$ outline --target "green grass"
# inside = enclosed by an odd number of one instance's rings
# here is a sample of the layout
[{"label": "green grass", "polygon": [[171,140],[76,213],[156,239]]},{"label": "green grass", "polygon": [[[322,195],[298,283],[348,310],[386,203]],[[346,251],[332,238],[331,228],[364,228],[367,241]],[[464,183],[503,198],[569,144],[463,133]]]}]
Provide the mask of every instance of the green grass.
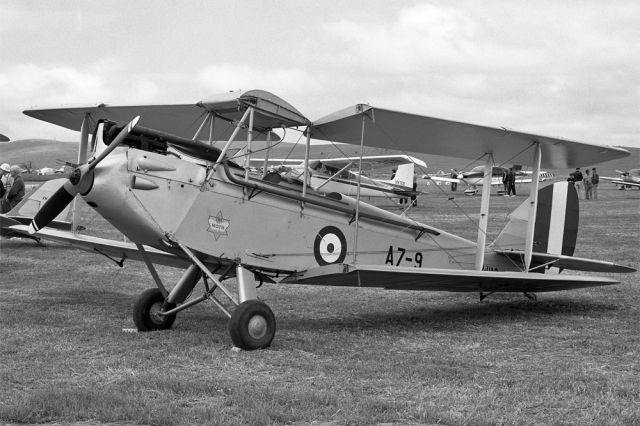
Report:
[{"label": "green grass", "polygon": [[[65,249],[50,242],[41,247],[28,240],[0,240],[0,423],[122,423],[168,425],[187,424],[254,425],[323,423],[345,425],[388,423],[453,424],[640,424],[640,320],[638,273],[613,275],[622,281],[621,285],[565,292],[539,294],[537,303],[518,295],[495,295],[480,303],[476,294],[409,292],[345,288],[263,285],[258,294],[275,312],[278,330],[271,349],[252,352],[232,351],[225,316],[205,303],[181,313],[171,331],[133,334],[122,330],[132,328],[131,309],[137,295],[154,284],[143,264],[128,261],[122,269],[100,255]],[[598,202],[581,202],[581,228],[576,255],[639,266],[640,191],[618,191],[602,185]],[[474,239],[473,225],[456,208],[454,202],[476,217],[480,199],[459,194],[452,202],[446,198],[451,194],[426,186],[429,191],[414,214],[426,223]],[[494,238],[505,223],[507,213],[525,198],[494,198],[488,240]],[[103,236],[117,236],[102,219],[88,215],[91,230]],[[166,283],[176,282],[181,271],[158,267]]]}]

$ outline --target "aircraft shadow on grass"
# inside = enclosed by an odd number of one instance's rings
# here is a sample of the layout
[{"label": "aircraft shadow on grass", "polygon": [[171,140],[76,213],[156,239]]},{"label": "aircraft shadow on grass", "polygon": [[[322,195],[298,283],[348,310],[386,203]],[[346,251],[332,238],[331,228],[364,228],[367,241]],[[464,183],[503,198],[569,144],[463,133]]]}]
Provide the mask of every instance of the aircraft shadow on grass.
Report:
[{"label": "aircraft shadow on grass", "polygon": [[462,306],[409,308],[404,310],[396,306],[396,311],[380,312],[354,313],[350,316],[315,318],[303,318],[281,319],[282,325],[291,330],[337,330],[341,329],[358,330],[373,328],[381,330],[400,328],[411,331],[439,330],[450,331],[468,330],[470,325],[480,325],[489,326],[529,320],[532,325],[537,325],[541,319],[551,318],[555,321],[568,317],[577,317],[600,318],[611,312],[619,310],[618,306],[610,303],[574,300],[560,298],[533,302],[527,300],[494,302]]}]

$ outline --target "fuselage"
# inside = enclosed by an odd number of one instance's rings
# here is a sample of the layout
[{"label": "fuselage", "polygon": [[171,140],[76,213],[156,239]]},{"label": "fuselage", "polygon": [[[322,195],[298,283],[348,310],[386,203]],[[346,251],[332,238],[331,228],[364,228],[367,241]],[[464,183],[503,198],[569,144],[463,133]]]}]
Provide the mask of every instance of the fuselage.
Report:
[{"label": "fuselage", "polygon": [[[473,269],[476,244],[470,241],[361,202],[358,207],[359,219],[355,220],[356,201],[341,195],[324,196],[310,190],[303,198],[300,187],[289,187],[253,179],[244,181],[244,169],[220,165],[214,172],[202,165],[167,155],[121,146],[96,167],[93,187],[84,197],[87,203],[133,242],[176,253],[175,243],[179,242],[205,256],[221,259],[231,259],[259,270],[272,271],[298,271],[334,263],[357,263],[422,268],[430,267],[464,269]],[[496,257],[490,261],[495,269],[513,269],[506,259]]]}]

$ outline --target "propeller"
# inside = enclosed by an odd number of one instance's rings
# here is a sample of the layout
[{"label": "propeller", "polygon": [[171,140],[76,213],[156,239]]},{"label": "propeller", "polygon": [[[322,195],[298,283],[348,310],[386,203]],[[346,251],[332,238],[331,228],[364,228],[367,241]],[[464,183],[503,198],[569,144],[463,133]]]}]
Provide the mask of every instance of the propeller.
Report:
[{"label": "propeller", "polygon": [[83,195],[90,191],[93,184],[95,167],[111,153],[116,148],[121,144],[136,125],[140,117],[136,116],[119,133],[115,139],[97,157],[90,159],[88,163],[81,165],[72,171],[68,179],[45,203],[32,220],[28,231],[30,235],[35,233],[50,223],[74,198],[79,193]]}]

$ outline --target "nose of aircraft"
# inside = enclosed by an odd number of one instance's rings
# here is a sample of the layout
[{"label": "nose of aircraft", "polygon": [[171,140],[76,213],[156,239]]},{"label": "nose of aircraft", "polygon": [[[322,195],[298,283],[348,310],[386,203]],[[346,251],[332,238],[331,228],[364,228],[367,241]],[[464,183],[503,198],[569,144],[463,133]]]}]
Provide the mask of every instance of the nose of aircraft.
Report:
[{"label": "nose of aircraft", "polygon": [[113,150],[119,146],[133,129],[139,120],[140,116],[137,116],[123,128],[118,135],[99,156],[85,164],[75,169],[70,175],[68,181],[53,194],[45,203],[34,217],[29,227],[29,233],[33,234],[47,225],[70,203],[78,193],[85,194],[89,192],[93,184],[94,174],[95,167],[110,154]]}]

